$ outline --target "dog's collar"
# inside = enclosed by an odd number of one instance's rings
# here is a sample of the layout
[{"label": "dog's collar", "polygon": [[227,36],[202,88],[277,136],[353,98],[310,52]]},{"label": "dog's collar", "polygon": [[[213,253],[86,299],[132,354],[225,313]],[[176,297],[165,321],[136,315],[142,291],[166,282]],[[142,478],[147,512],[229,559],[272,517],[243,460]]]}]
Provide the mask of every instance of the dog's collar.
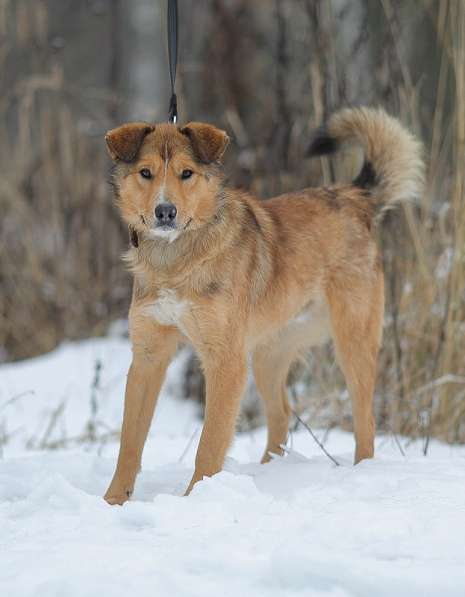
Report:
[{"label": "dog's collar", "polygon": [[139,239],[137,231],[134,228],[130,226],[128,228],[130,245],[133,247],[138,248],[139,246]]}]

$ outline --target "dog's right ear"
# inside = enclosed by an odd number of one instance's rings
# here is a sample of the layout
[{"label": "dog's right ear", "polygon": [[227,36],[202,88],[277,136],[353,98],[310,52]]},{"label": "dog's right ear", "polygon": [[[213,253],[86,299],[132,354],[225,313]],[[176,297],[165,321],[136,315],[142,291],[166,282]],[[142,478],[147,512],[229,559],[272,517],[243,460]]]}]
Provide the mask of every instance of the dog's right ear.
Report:
[{"label": "dog's right ear", "polygon": [[120,160],[126,162],[131,162],[135,159],[145,137],[156,128],[154,125],[150,125],[146,123],[128,123],[111,130],[106,133],[105,138],[108,150],[111,157],[114,161]]}]

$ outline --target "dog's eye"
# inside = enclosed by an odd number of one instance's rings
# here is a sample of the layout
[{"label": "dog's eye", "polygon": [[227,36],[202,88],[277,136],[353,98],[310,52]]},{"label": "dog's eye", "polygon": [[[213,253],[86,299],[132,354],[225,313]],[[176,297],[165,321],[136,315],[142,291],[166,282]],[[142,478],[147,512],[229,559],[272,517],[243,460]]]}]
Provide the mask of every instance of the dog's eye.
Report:
[{"label": "dog's eye", "polygon": [[186,169],[182,171],[181,175],[181,179],[185,180],[190,178],[193,174],[193,171],[188,169]]},{"label": "dog's eye", "polygon": [[142,168],[139,173],[143,178],[148,179],[152,178],[152,174],[150,170],[147,168]]}]

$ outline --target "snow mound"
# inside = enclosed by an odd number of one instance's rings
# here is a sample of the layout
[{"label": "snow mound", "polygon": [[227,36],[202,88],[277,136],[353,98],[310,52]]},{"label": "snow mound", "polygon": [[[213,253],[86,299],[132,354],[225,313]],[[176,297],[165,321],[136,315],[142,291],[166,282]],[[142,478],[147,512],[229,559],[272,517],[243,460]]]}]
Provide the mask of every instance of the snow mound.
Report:
[{"label": "snow mound", "polygon": [[[222,472],[197,484],[189,498],[181,497],[191,476],[201,425],[195,405],[177,399],[180,359],[171,367],[144,455],[143,467],[132,500],[122,507],[109,507],[101,498],[112,475],[118,448],[117,439],[110,432],[120,424],[124,383],[131,352],[126,340],[108,339],[69,344],[42,358],[0,367],[0,422],[3,432],[3,456],[0,462],[0,592],[10,597],[171,596],[284,596],[367,597],[463,596],[465,592],[465,448],[454,448],[433,442],[428,457],[422,457],[420,445],[409,444],[404,458],[391,438],[378,437],[376,459],[352,467],[353,438],[337,430],[330,433],[326,447],[341,465],[336,467],[321,452],[306,431],[294,432],[289,454],[266,465],[257,464],[265,443],[265,429],[238,435]],[[95,390],[95,361],[100,361],[100,377]],[[90,418],[97,433],[92,440],[87,433]]]}]

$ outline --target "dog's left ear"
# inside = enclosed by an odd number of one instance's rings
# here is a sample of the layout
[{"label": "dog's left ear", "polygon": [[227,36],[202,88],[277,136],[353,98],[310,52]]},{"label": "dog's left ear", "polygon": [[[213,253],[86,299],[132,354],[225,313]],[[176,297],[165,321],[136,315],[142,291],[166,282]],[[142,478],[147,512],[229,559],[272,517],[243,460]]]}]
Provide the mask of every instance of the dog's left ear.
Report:
[{"label": "dog's left ear", "polygon": [[125,124],[107,132],[105,138],[108,150],[111,157],[114,161],[119,160],[126,162],[132,162],[136,157],[146,135],[153,131],[155,127],[146,123],[141,123],[137,122]]},{"label": "dog's left ear", "polygon": [[217,161],[221,159],[229,143],[229,138],[225,131],[219,129],[211,125],[202,123],[192,122],[180,129],[180,132],[189,138],[195,155],[203,162],[207,164]]}]

